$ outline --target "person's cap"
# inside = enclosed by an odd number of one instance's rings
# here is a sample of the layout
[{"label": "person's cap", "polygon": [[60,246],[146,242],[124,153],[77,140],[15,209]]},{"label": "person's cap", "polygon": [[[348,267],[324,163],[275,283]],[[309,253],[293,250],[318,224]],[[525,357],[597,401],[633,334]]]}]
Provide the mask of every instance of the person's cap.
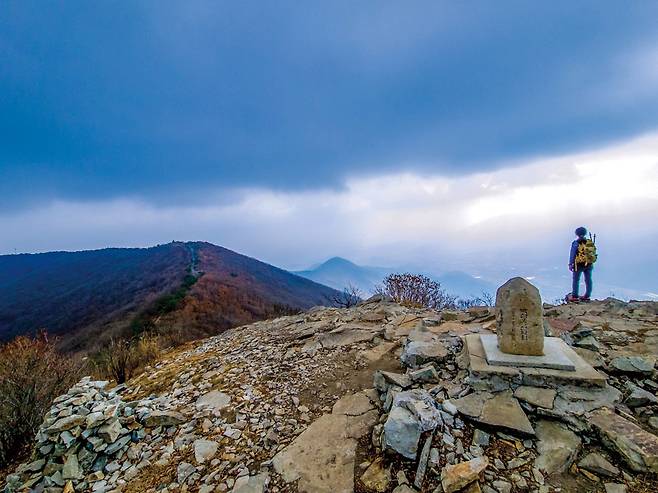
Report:
[{"label": "person's cap", "polygon": [[587,230],[586,228],[581,226],[582,227],[578,227],[575,231],[575,234],[580,237],[583,236],[585,236],[587,234]]}]

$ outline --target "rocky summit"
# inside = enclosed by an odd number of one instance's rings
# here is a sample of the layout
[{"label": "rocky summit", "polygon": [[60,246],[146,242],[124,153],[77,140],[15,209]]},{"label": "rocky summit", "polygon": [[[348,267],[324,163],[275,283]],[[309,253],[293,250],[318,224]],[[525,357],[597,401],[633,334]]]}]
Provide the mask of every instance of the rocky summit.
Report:
[{"label": "rocky summit", "polygon": [[655,365],[658,352],[658,303],[608,300],[574,305],[542,305],[544,335],[558,338],[596,371],[577,383],[511,369],[479,374],[470,367],[465,340],[474,334],[496,335],[498,315],[493,307],[474,307],[464,311],[436,311],[404,307],[379,296],[349,309],[315,308],[303,314],[250,324],[170,351],[157,363],[121,387],[85,378],[54,402],[35,438],[32,458],[7,476],[4,492],[88,492],[237,492],[478,492],[658,492],[658,376]]}]

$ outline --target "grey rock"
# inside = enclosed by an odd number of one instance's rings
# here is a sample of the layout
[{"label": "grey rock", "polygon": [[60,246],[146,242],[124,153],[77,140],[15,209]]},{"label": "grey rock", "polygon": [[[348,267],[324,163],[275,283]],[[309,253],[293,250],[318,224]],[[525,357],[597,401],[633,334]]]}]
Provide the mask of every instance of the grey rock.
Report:
[{"label": "grey rock", "polygon": [[398,453],[410,459],[415,459],[421,433],[419,423],[416,417],[408,410],[402,407],[393,407],[391,410],[384,426],[384,446],[394,450]]},{"label": "grey rock", "polygon": [[125,435],[110,445],[105,449],[104,453],[108,455],[112,455],[127,446],[131,439],[130,435]]},{"label": "grey rock", "polygon": [[85,422],[85,417],[77,414],[58,419],[56,422],[46,429],[47,433],[58,433],[64,431],[69,430],[81,425]]},{"label": "grey rock", "polygon": [[263,493],[270,477],[267,473],[263,473],[253,476],[244,476],[237,478],[232,490],[232,493]]},{"label": "grey rock", "polygon": [[420,432],[430,431],[442,425],[442,421],[441,414],[438,405],[434,399],[427,391],[419,389],[411,390],[397,393],[393,400],[393,407],[404,407],[412,413],[417,419]]},{"label": "grey rock", "polygon": [[603,347],[596,338],[590,335],[580,340],[575,343],[576,346],[582,348],[592,351],[599,352],[603,349]]},{"label": "grey rock", "polygon": [[626,493],[627,489],[626,485],[617,483],[604,483],[605,493]]},{"label": "grey rock", "polygon": [[459,412],[479,422],[493,426],[500,427],[521,432],[530,435],[534,435],[535,431],[523,410],[510,391],[506,391],[495,394],[484,392],[478,392],[470,394],[462,398],[451,401],[457,408]]},{"label": "grey rock", "polygon": [[433,434],[432,432],[429,437],[425,441],[423,448],[420,455],[415,477],[414,484],[415,488],[421,489],[422,487],[427,468],[427,463],[429,458]]},{"label": "grey rock", "polygon": [[76,454],[71,454],[66,460],[63,467],[62,472],[62,478],[65,480],[77,480],[82,478],[83,474],[80,468]]},{"label": "grey rock", "polygon": [[430,341],[413,341],[406,344],[401,355],[401,361],[406,365],[412,368],[417,368],[427,363],[434,362],[442,362],[448,355],[448,351],[439,340],[432,340]]},{"label": "grey rock", "polygon": [[439,376],[436,370],[433,366],[429,365],[410,372],[409,376],[414,382],[429,383],[435,383],[440,380]]},{"label": "grey rock", "polygon": [[25,464],[21,466],[16,471],[20,473],[25,472],[37,472],[43,469],[46,462],[43,458],[35,461]]},{"label": "grey rock", "polygon": [[488,446],[490,441],[490,434],[483,431],[479,429],[475,429],[473,435],[472,443],[479,446],[484,447]]},{"label": "grey rock", "polygon": [[219,444],[215,441],[199,439],[194,441],[194,448],[195,458],[198,463],[201,464],[212,459],[216,455],[218,448]]},{"label": "grey rock", "polygon": [[628,373],[636,373],[648,375],[652,374],[655,364],[655,359],[653,358],[637,356],[619,356],[610,361],[610,367],[618,371]]},{"label": "grey rock", "polygon": [[599,454],[594,452],[587,455],[578,463],[578,467],[584,469],[593,473],[605,476],[612,477],[618,476],[620,474],[620,470]]},{"label": "grey rock", "polygon": [[648,423],[653,429],[658,430],[658,417],[652,417],[648,419]]},{"label": "grey rock", "polygon": [[186,462],[183,462],[178,465],[177,470],[177,479],[179,484],[184,484],[189,477],[196,472],[196,468],[191,464]]},{"label": "grey rock", "polygon": [[196,407],[199,409],[207,408],[215,410],[221,410],[229,406],[231,402],[231,398],[228,394],[218,391],[212,391],[203,395],[197,399],[196,403]]},{"label": "grey rock", "polygon": [[625,401],[626,405],[630,407],[638,407],[658,403],[658,398],[653,394],[631,383],[626,385],[630,392],[628,396]]},{"label": "grey rock", "polygon": [[500,493],[511,493],[512,489],[512,484],[506,481],[500,480],[496,480],[498,481],[493,481],[492,486]]},{"label": "grey rock", "polygon": [[562,473],[568,469],[573,462],[577,455],[581,445],[581,439],[574,433],[564,426],[554,421],[540,420],[536,425],[536,431],[538,439],[537,449],[539,453],[539,457],[535,460],[535,467],[549,475]]},{"label": "grey rock", "polygon": [[105,442],[109,444],[115,442],[121,434],[122,426],[118,419],[115,419],[110,422],[100,427],[97,432],[98,436],[105,440]]},{"label": "grey rock", "polygon": [[532,405],[548,409],[553,409],[555,400],[557,393],[554,389],[526,386],[520,386],[515,390],[514,395],[517,399],[524,401]]},{"label": "grey rock", "polygon": [[183,423],[187,421],[187,420],[183,414],[173,411],[152,411],[144,420],[144,425],[147,427],[161,427],[175,426]]},{"label": "grey rock", "polygon": [[374,372],[374,387],[382,392],[386,392],[392,384],[403,389],[410,387],[413,383],[410,377],[407,375],[391,372],[380,370]]},{"label": "grey rock", "polygon": [[87,428],[93,428],[98,426],[107,420],[106,416],[101,412],[93,412],[88,414],[85,419],[85,423]]},{"label": "grey rock", "polygon": [[606,447],[619,454],[630,467],[637,472],[651,472],[658,473],[658,437],[652,433],[647,432],[638,426],[607,408],[600,408],[589,415],[589,422],[598,433]]}]

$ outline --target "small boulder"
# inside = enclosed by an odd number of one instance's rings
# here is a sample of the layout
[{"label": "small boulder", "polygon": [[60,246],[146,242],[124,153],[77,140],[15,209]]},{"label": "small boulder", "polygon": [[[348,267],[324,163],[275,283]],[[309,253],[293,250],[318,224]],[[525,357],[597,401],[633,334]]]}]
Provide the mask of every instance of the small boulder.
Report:
[{"label": "small boulder", "polygon": [[600,454],[593,452],[584,457],[578,464],[580,468],[599,475],[610,477],[614,477],[620,475],[620,470],[613,465]]},{"label": "small boulder", "polygon": [[630,407],[638,407],[658,403],[658,398],[653,394],[631,383],[628,383],[627,386],[629,393],[625,401],[626,405]]},{"label": "small boulder", "polygon": [[410,387],[413,383],[410,377],[407,375],[380,370],[374,372],[374,387],[381,392],[386,392],[391,385],[399,387],[403,389]]},{"label": "small boulder", "polygon": [[441,342],[437,340],[424,341],[420,340],[408,342],[405,346],[400,358],[405,365],[412,368],[417,368],[425,364],[433,361],[440,362],[444,360],[448,356],[448,352]]},{"label": "small boulder", "polygon": [[409,376],[414,382],[427,383],[435,383],[439,381],[439,377],[438,373],[434,367],[430,365],[426,366],[410,372]]},{"label": "small boulder", "polygon": [[621,372],[635,374],[651,375],[654,369],[655,363],[655,358],[635,356],[621,356],[615,358],[610,361],[610,365],[611,369]]},{"label": "small boulder", "polygon": [[445,493],[452,493],[460,490],[471,483],[477,480],[479,476],[488,466],[488,459],[485,457],[481,457],[453,465],[446,465],[441,472],[441,484]]},{"label": "small boulder", "polygon": [[192,474],[196,472],[196,468],[191,463],[183,462],[178,465],[177,470],[177,479],[178,483],[182,485]]},{"label": "small boulder", "polygon": [[62,470],[62,478],[65,480],[77,480],[82,478],[83,476],[76,454],[72,454],[67,457]]},{"label": "small boulder", "polygon": [[118,419],[114,419],[114,420],[100,427],[97,432],[98,436],[102,438],[106,443],[110,444],[115,442],[121,434],[122,426]]},{"label": "small boulder", "polygon": [[393,407],[384,425],[384,446],[394,450],[398,453],[409,459],[415,459],[417,452],[419,439],[421,434],[419,422],[413,414],[405,408],[401,407]]},{"label": "small boulder", "polygon": [[578,454],[581,444],[581,440],[577,435],[561,424],[557,422],[545,420],[540,420],[536,425],[536,431],[538,440],[537,447],[539,454],[535,462],[535,467],[549,475],[561,473],[567,470],[571,465]]},{"label": "small boulder", "polygon": [[209,408],[213,410],[221,410],[225,408],[229,405],[231,401],[231,397],[227,394],[219,391],[211,391],[201,396],[197,399],[196,404],[197,409]]},{"label": "small boulder", "polygon": [[266,473],[262,473],[254,476],[244,476],[237,478],[233,487],[232,493],[263,493],[269,480],[269,475]]},{"label": "small boulder", "polygon": [[604,483],[605,493],[627,493],[627,488],[625,484],[615,483]]},{"label": "small boulder", "polygon": [[393,399],[393,407],[404,407],[413,414],[419,424],[420,431],[423,432],[432,430],[442,425],[442,419],[438,403],[434,399],[427,391],[419,389],[407,390],[409,391],[398,392]]},{"label": "small boulder", "polygon": [[391,481],[390,469],[384,467],[381,456],[373,461],[360,478],[362,484],[370,491],[375,491],[381,493],[386,492]]},{"label": "small boulder", "polygon": [[557,394],[556,390],[547,388],[543,388],[531,386],[520,386],[515,390],[514,395],[519,400],[524,401],[535,406],[547,409],[553,409],[555,398]]},{"label": "small boulder", "polygon": [[185,416],[180,413],[173,411],[153,411],[145,418],[144,423],[145,427],[172,426],[179,425],[186,421]]},{"label": "small boulder", "polygon": [[201,464],[212,459],[216,455],[218,448],[218,443],[214,441],[208,440],[199,439],[194,441],[194,448],[195,458],[197,463]]}]

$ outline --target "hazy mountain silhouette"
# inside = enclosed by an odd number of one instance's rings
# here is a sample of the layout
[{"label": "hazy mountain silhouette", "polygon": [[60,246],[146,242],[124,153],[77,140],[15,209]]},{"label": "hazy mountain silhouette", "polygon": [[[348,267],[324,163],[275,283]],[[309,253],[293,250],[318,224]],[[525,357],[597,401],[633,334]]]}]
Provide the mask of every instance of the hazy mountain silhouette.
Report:
[{"label": "hazy mountain silhouette", "polygon": [[[357,287],[367,295],[373,292],[375,286],[381,283],[385,276],[391,273],[408,271],[408,268],[361,266],[341,257],[334,257],[313,268],[301,271],[296,271],[295,274],[305,277],[314,281],[340,290],[349,285]],[[485,280],[477,278],[461,271],[452,271],[440,274],[424,273],[440,283],[449,293],[464,297],[478,296],[485,292],[494,294],[496,288],[494,284]]]}]

